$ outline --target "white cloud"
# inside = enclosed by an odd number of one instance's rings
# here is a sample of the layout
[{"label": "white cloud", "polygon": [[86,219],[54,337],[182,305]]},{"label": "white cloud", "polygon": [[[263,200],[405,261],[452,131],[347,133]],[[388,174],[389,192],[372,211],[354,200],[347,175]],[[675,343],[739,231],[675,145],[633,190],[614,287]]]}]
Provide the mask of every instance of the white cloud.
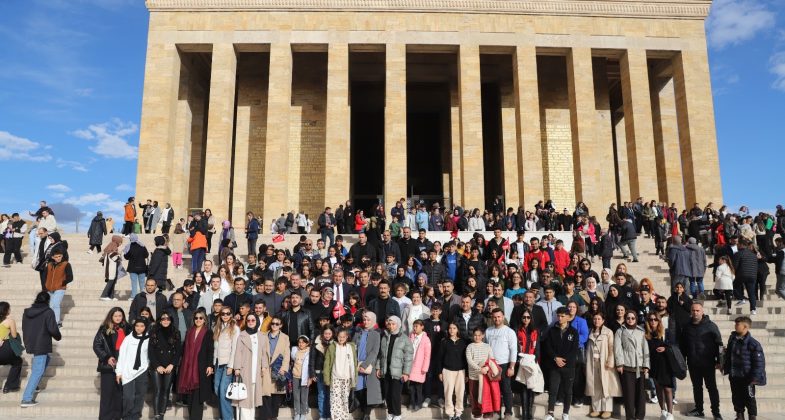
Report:
[{"label": "white cloud", "polygon": [[133,187],[128,184],[119,184],[121,185],[117,185],[115,188],[116,191],[133,191]]},{"label": "white cloud", "polygon": [[67,167],[73,170],[81,172],[88,172],[87,168],[82,162],[66,160],[58,158],[55,164],[57,168],[63,168]]},{"label": "white cloud", "polygon": [[757,34],[774,26],[775,22],[775,13],[768,9],[767,5],[760,0],[715,0],[706,23],[709,43],[712,47],[720,49],[730,45],[735,45],[754,38]]},{"label": "white cloud", "polygon": [[785,51],[774,54],[770,59],[770,66],[769,71],[776,76],[776,80],[774,82],[772,86],[776,89],[783,91],[785,91]]},{"label": "white cloud", "polygon": [[111,197],[107,194],[103,193],[88,193],[80,196],[70,197],[62,201],[67,204],[70,204],[76,206],[93,205],[108,201]]},{"label": "white cloud", "polygon": [[46,189],[57,192],[62,193],[71,191],[71,188],[66,185],[62,184],[52,184],[46,186]]},{"label": "white cloud", "polygon": [[76,130],[70,133],[76,137],[95,142],[95,145],[90,147],[90,150],[99,155],[110,158],[136,159],[138,148],[129,144],[128,137],[138,132],[138,126],[131,122],[125,122],[119,119],[115,118],[110,121],[98,124],[93,124],[84,129]]},{"label": "white cloud", "polygon": [[47,154],[39,154],[39,149],[41,149],[41,144],[22,137],[16,136],[6,131],[0,131],[0,160],[17,160],[39,162],[44,162],[49,161],[53,158]]}]

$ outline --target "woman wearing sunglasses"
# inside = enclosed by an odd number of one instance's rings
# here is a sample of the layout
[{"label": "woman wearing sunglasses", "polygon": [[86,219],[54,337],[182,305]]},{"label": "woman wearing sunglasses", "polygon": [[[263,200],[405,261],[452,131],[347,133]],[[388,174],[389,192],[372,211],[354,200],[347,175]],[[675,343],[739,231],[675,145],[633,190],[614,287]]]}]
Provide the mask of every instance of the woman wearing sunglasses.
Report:
[{"label": "woman wearing sunglasses", "polygon": [[164,312],[159,315],[157,324],[152,327],[150,336],[149,351],[151,378],[153,380],[154,394],[153,407],[156,420],[162,420],[166,412],[169,398],[169,392],[173,376],[174,367],[179,365],[181,356],[181,343],[180,334],[177,328],[173,326],[171,312]]},{"label": "woman wearing sunglasses", "polygon": [[[522,312],[521,319],[521,325],[517,332],[519,354],[534,355],[536,363],[539,363],[540,350],[539,341],[539,331],[534,325],[532,321],[532,314],[530,310],[526,309]],[[534,407],[535,391],[524,384],[520,384],[517,380],[513,384],[513,389],[520,387],[522,406],[522,420],[532,420],[534,413]]]},{"label": "woman wearing sunglasses", "polygon": [[661,318],[656,313],[651,313],[646,316],[646,340],[647,338],[651,357],[651,373],[650,375],[654,382],[659,404],[662,412],[662,418],[669,420],[673,420],[673,401],[674,373],[670,366],[669,359],[670,344],[672,341],[670,337],[666,337],[666,329],[662,322]]},{"label": "woman wearing sunglasses", "polygon": [[589,417],[607,419],[611,417],[613,410],[613,398],[622,396],[619,376],[615,370],[614,351],[614,333],[605,324],[605,314],[599,311],[594,313],[590,320],[592,326],[586,345],[586,387],[585,394],[591,397],[592,408]]},{"label": "woman wearing sunglasses", "polygon": [[178,393],[190,395],[189,410],[189,420],[202,420],[204,408],[203,404],[213,392],[212,377],[214,370],[214,347],[213,334],[206,324],[206,314],[203,308],[199,308],[194,315],[194,325],[187,331],[183,347],[182,358],[178,373]]},{"label": "woman wearing sunglasses", "polygon": [[239,407],[239,419],[250,420],[255,419],[255,409],[263,404],[262,382],[259,378],[263,364],[268,358],[262,347],[262,339],[259,330],[261,322],[258,316],[252,313],[246,316],[245,321],[246,328],[239,335],[235,355],[231,364],[235,377],[246,385],[247,393],[247,398],[240,401],[232,401],[233,406]]},{"label": "woman wearing sunglasses", "polygon": [[645,418],[646,394],[644,384],[650,365],[649,348],[643,328],[637,325],[637,313],[633,310],[627,310],[624,316],[624,324],[616,333],[614,339],[614,357],[617,370],[621,376],[621,381],[626,419],[641,419]]},{"label": "woman wearing sunglasses", "polygon": [[220,411],[222,419],[231,419],[233,415],[232,401],[226,398],[226,391],[232,380],[232,363],[234,359],[238,340],[240,333],[240,329],[236,324],[232,311],[229,306],[223,306],[220,312],[220,319],[214,326],[212,330],[214,342],[214,363],[215,367],[214,390],[219,402]]},{"label": "woman wearing sunglasses", "polygon": [[262,335],[261,351],[266,358],[262,360],[261,375],[263,400],[262,411],[262,418],[269,419],[277,419],[279,408],[286,392],[287,382],[285,378],[290,366],[290,344],[289,337],[281,331],[282,325],[282,318],[277,315],[272,317],[270,325],[270,331]]}]

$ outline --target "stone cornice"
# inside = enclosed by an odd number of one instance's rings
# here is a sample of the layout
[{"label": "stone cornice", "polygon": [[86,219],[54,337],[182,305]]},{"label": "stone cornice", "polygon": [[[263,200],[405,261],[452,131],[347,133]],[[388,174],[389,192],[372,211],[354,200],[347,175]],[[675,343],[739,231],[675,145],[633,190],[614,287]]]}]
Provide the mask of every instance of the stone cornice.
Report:
[{"label": "stone cornice", "polygon": [[341,11],[463,13],[580,16],[698,19],[706,19],[712,0],[507,0],[145,0],[149,11]]}]

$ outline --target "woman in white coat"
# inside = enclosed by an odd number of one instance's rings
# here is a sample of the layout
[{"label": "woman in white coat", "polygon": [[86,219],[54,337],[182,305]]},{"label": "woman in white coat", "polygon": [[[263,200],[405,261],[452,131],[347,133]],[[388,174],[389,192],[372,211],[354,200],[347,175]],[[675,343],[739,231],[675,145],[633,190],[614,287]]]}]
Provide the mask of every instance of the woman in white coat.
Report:
[{"label": "woman in white coat", "polygon": [[[715,273],[715,280],[714,289],[721,292],[724,298],[726,304],[727,312],[730,316],[733,293],[733,283],[735,276],[733,264],[731,264],[730,257],[724,255],[719,258],[718,266]],[[722,301],[720,301],[720,306],[722,305]]]},{"label": "woman in white coat", "polygon": [[141,418],[144,400],[148,385],[148,378],[147,371],[149,366],[148,349],[149,341],[147,331],[147,320],[139,319],[134,322],[132,335],[125,338],[121,344],[115,370],[118,384],[122,383],[123,402],[122,419],[137,420]]},{"label": "woman in white coat", "polygon": [[239,335],[233,361],[231,365],[234,374],[238,381],[245,384],[247,391],[247,397],[241,401],[233,400],[232,405],[238,408],[237,415],[237,420],[251,420],[255,418],[255,409],[262,405],[263,397],[261,375],[262,362],[269,359],[269,355],[263,354],[270,348],[262,346],[262,339],[258,331],[261,323],[259,318],[253,313],[247,315],[245,320],[246,328]]}]

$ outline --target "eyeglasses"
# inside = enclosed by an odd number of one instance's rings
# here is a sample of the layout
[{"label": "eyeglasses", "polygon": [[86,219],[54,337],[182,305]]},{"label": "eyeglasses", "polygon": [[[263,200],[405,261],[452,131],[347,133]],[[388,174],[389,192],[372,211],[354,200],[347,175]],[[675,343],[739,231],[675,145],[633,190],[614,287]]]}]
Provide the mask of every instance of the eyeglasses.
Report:
[{"label": "eyeglasses", "polygon": [[624,319],[629,320],[635,320],[638,318],[634,316],[629,316]]},{"label": "eyeglasses", "polygon": [[203,317],[194,317],[194,320],[205,320],[205,318]]},{"label": "eyeglasses", "polygon": [[281,326],[282,324],[278,322],[275,322],[270,324],[273,326]]},{"label": "eyeglasses", "polygon": [[529,316],[523,316],[522,319],[531,319],[531,317]]},{"label": "eyeglasses", "polygon": [[654,318],[652,318],[647,320],[650,322],[658,322],[658,319]]},{"label": "eyeglasses", "polygon": [[256,319],[254,318],[248,318],[246,321],[246,323],[251,323],[251,322],[255,323],[256,321]]}]

